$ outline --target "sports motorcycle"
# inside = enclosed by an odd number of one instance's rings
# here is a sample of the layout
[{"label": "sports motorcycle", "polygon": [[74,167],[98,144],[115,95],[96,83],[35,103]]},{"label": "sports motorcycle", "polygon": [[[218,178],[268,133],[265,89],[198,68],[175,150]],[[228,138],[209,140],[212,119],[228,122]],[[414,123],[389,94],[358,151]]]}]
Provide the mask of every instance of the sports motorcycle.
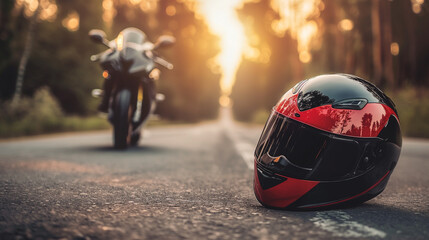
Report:
[{"label": "sports motorcycle", "polygon": [[105,33],[101,30],[93,29],[88,33],[91,40],[107,47],[108,49],[101,53],[91,56],[91,61],[95,62],[99,62],[103,70],[103,76],[105,80],[105,90],[94,89],[92,95],[96,97],[104,97],[106,101],[107,118],[113,126],[113,143],[115,148],[124,149],[131,145],[137,145],[141,135],[141,131],[147,120],[151,114],[155,110],[156,102],[163,99],[163,95],[156,93],[154,80],[159,78],[160,71],[156,65],[160,65],[170,70],[173,69],[173,65],[157,55],[156,50],[172,45],[175,41],[175,38],[171,36],[160,36],[156,42],[152,43],[146,40],[146,35],[138,29],[134,28],[125,28],[114,40],[108,41]]}]

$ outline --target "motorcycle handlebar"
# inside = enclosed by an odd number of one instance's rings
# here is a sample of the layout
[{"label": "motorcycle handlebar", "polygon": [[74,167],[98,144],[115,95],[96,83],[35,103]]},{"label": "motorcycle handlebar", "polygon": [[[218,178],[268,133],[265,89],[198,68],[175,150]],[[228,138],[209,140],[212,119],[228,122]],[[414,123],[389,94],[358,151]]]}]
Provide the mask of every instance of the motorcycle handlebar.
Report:
[{"label": "motorcycle handlebar", "polygon": [[99,61],[101,56],[100,54],[95,54],[97,55],[91,55],[90,60],[93,62]]},{"label": "motorcycle handlebar", "polygon": [[[162,58],[157,56],[151,51],[145,51],[146,56],[153,59],[154,62],[170,70],[171,70],[174,68],[173,64]],[[93,62],[95,62],[100,60],[102,54],[91,55],[90,60]]]},{"label": "motorcycle handlebar", "polygon": [[153,59],[154,61],[155,62],[166,68],[170,70],[172,70],[174,66],[173,65],[173,64],[159,57],[155,56],[154,57]]}]

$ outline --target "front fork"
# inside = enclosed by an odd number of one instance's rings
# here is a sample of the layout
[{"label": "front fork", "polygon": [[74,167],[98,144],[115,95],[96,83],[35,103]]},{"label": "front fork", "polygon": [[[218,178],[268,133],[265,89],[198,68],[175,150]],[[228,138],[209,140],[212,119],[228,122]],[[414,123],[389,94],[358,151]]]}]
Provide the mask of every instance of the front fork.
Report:
[{"label": "front fork", "polygon": [[132,118],[133,123],[138,123],[140,119],[142,113],[143,99],[144,92],[143,91],[143,86],[141,82],[138,87],[137,99],[136,108],[135,112],[134,113],[133,120]]},{"label": "front fork", "polygon": [[[152,79],[146,79],[139,82],[137,94],[136,98],[136,102],[134,114],[132,119],[133,127],[134,132],[139,132],[142,127],[148,119],[150,114],[152,113],[155,107],[155,100],[154,95],[155,89],[155,85]],[[145,80],[149,80],[145,82]]]}]

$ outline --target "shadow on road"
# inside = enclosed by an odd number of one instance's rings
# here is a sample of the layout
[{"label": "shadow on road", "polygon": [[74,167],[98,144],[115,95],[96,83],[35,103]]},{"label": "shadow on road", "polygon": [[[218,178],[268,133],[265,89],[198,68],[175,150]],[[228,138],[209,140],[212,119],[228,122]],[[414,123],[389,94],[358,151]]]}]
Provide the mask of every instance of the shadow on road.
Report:
[{"label": "shadow on road", "polygon": [[171,151],[173,150],[165,147],[147,145],[130,147],[126,149],[115,149],[113,146],[109,145],[104,145],[102,146],[97,146],[79,147],[77,150],[89,152],[104,152],[129,153],[158,153]]}]

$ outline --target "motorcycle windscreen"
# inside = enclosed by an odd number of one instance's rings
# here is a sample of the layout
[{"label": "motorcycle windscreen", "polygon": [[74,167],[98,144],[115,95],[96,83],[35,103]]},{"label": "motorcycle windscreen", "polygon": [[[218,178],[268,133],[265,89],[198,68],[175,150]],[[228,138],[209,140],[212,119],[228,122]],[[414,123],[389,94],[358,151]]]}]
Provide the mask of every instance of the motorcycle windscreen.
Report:
[{"label": "motorcycle windscreen", "polygon": [[129,42],[138,44],[142,44],[143,43],[145,38],[144,34],[140,30],[131,28],[128,28],[123,31],[122,30],[124,44],[125,43],[129,43]]},{"label": "motorcycle windscreen", "polygon": [[255,151],[255,156],[257,159],[257,164],[262,167],[281,175],[302,179],[322,181],[340,180],[351,177],[369,169],[373,164],[376,158],[375,154],[377,146],[380,140],[375,138],[358,140],[343,136],[332,134],[309,126],[284,116],[274,111],[273,112],[267,122]]}]

